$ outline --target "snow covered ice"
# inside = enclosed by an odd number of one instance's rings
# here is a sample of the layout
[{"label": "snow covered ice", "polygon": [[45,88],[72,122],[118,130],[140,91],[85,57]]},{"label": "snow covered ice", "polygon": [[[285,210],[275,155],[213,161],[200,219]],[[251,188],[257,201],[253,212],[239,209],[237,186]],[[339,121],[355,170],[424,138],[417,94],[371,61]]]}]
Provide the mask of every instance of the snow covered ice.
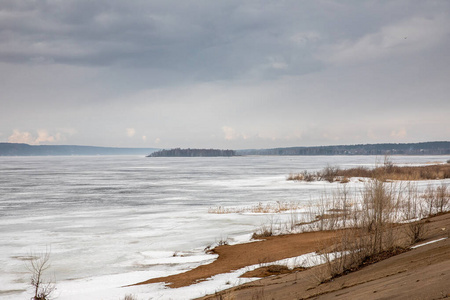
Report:
[{"label": "snow covered ice", "polygon": [[[51,252],[49,275],[55,280],[57,289],[55,295],[59,299],[121,299],[127,294],[134,294],[140,299],[177,299],[197,297],[228,287],[230,280],[236,284],[245,282],[234,275],[224,274],[200,284],[178,289],[168,289],[162,284],[156,284],[125,288],[124,286],[153,278],[179,273],[214,260],[216,256],[205,254],[204,249],[222,240],[237,243],[249,241],[252,232],[267,220],[267,215],[250,213],[216,214],[207,213],[209,208],[218,206],[231,207],[247,206],[277,201],[306,203],[317,200],[325,189],[333,189],[334,185],[326,182],[306,183],[292,182],[285,180],[289,173],[320,170],[329,165],[345,168],[375,165],[375,156],[325,156],[311,157],[299,156],[269,157],[265,156],[220,158],[149,158],[134,156],[68,156],[64,157],[0,157],[0,299],[29,299],[32,295],[29,286],[30,275],[27,269],[27,260],[31,253]],[[410,157],[394,156],[392,160],[399,163],[422,163],[442,160],[442,156]],[[281,215],[276,218],[287,218],[289,214]]]}]

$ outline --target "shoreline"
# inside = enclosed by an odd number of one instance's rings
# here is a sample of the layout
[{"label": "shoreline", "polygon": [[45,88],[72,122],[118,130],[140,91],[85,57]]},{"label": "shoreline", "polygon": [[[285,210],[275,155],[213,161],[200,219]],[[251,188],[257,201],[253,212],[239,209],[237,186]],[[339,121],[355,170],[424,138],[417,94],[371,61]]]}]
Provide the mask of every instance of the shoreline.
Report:
[{"label": "shoreline", "polygon": [[267,263],[302,255],[314,252],[320,248],[320,245],[331,243],[335,236],[336,231],[322,231],[318,232],[309,232],[294,234],[290,234],[268,237],[256,242],[231,245],[221,245],[209,251],[220,256],[210,264],[202,265],[186,272],[169,276],[150,279],[133,285],[141,285],[153,283],[166,283],[168,287],[173,288],[184,287],[207,279],[213,276],[237,270],[251,265]]},{"label": "shoreline", "polygon": [[[436,268],[426,268],[421,261],[426,261],[434,257],[441,268],[444,272],[431,281],[435,290],[439,289],[446,297],[450,297],[450,287],[446,287],[450,276],[450,212],[440,215],[431,217],[426,219],[427,233],[423,241],[416,243],[417,247],[406,252],[379,261],[324,283],[318,283],[315,278],[325,267],[324,265],[303,269],[286,270],[286,268],[273,268],[274,272],[268,271],[271,262],[315,252],[325,245],[330,245],[337,231],[316,231],[267,237],[257,242],[232,245],[224,245],[214,248],[211,252],[219,255],[215,261],[207,265],[203,265],[183,273],[148,280],[131,285],[136,286],[154,283],[165,283],[168,288],[176,288],[189,286],[207,280],[216,275],[227,273],[259,263],[261,267],[252,272],[250,277],[265,277],[251,282],[235,286],[212,295],[208,295],[198,298],[203,300],[222,299],[262,299],[266,297],[278,299],[305,299],[312,297],[319,299],[326,299],[330,295],[342,290],[351,289],[363,293],[367,293],[366,285],[372,286],[375,284],[385,286],[391,284],[391,279],[407,275],[416,278],[426,276],[434,274]],[[416,288],[413,284],[409,289],[395,288],[389,292],[401,295],[415,295]],[[407,267],[395,261],[403,261],[405,257],[414,261]],[[375,299],[382,294],[366,295],[369,299]],[[336,282],[343,282],[341,287],[336,287]],[[434,299],[431,293],[429,298],[424,294],[425,299]],[[433,243],[425,244],[437,239],[442,239]],[[347,282],[349,279],[352,283],[350,287]]]}]

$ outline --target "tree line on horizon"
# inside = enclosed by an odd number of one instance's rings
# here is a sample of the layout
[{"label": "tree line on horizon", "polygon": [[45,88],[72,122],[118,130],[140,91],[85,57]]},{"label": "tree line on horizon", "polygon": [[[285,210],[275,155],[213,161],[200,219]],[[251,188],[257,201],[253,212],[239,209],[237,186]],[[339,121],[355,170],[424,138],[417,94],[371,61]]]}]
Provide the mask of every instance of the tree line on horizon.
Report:
[{"label": "tree line on horizon", "polygon": [[[207,149],[183,149],[177,148],[176,154],[167,153],[167,156],[224,156],[247,155],[379,155],[381,156],[386,154],[395,155],[450,155],[450,141],[439,141],[435,142],[410,143],[398,144],[393,143],[375,144],[344,145],[328,146],[294,147],[263,149],[229,150]],[[0,142],[0,156],[33,156],[74,155],[147,155],[155,151],[171,151],[154,148],[124,148],[85,146],[67,145],[31,145],[19,143],[6,143]],[[199,155],[183,153],[186,150],[203,153]]]},{"label": "tree line on horizon", "polygon": [[450,142],[446,141],[434,142],[412,143],[397,144],[393,143],[375,144],[346,145],[326,146],[300,147],[279,148],[267,149],[262,149],[240,150],[236,152],[241,155],[387,155],[385,154],[394,155],[450,155]]}]

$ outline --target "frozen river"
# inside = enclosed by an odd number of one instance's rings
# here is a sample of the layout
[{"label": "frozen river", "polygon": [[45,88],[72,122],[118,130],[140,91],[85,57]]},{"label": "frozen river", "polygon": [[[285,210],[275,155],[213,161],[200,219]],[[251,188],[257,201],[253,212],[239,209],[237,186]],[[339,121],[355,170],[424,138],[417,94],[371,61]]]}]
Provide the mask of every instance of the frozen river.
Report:
[{"label": "frozen river", "polygon": [[[123,299],[124,294],[134,294],[140,299],[187,299],[208,292],[185,290],[178,293],[164,289],[161,285],[144,286],[136,288],[120,288],[122,286],[155,277],[176,273],[213,260],[214,256],[204,254],[203,248],[222,239],[238,242],[249,240],[251,233],[268,218],[265,214],[210,214],[207,209],[218,206],[233,207],[280,201],[304,202],[315,201],[325,189],[332,189],[335,184],[289,182],[286,175],[304,170],[319,170],[329,165],[345,168],[357,166],[373,166],[377,158],[373,156],[289,156],[279,157],[259,156],[220,158],[149,158],[134,156],[73,156],[68,157],[0,157],[0,299],[29,299],[32,295],[29,286],[30,273],[27,269],[27,258],[33,253],[51,252],[51,267],[48,271],[56,283],[57,299]],[[424,163],[434,161],[443,162],[450,158],[442,156],[393,156],[392,161],[396,163]]]}]

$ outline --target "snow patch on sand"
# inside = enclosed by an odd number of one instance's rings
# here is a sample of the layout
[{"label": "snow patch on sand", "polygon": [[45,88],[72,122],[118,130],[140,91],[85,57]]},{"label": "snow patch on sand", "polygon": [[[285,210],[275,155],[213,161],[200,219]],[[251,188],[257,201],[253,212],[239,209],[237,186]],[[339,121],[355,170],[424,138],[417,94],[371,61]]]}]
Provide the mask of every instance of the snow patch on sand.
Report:
[{"label": "snow patch on sand", "polygon": [[413,249],[424,246],[430,244],[444,240],[448,239],[446,238],[448,237],[443,237],[445,238],[442,238],[428,242],[421,244],[409,247],[412,249]]}]

